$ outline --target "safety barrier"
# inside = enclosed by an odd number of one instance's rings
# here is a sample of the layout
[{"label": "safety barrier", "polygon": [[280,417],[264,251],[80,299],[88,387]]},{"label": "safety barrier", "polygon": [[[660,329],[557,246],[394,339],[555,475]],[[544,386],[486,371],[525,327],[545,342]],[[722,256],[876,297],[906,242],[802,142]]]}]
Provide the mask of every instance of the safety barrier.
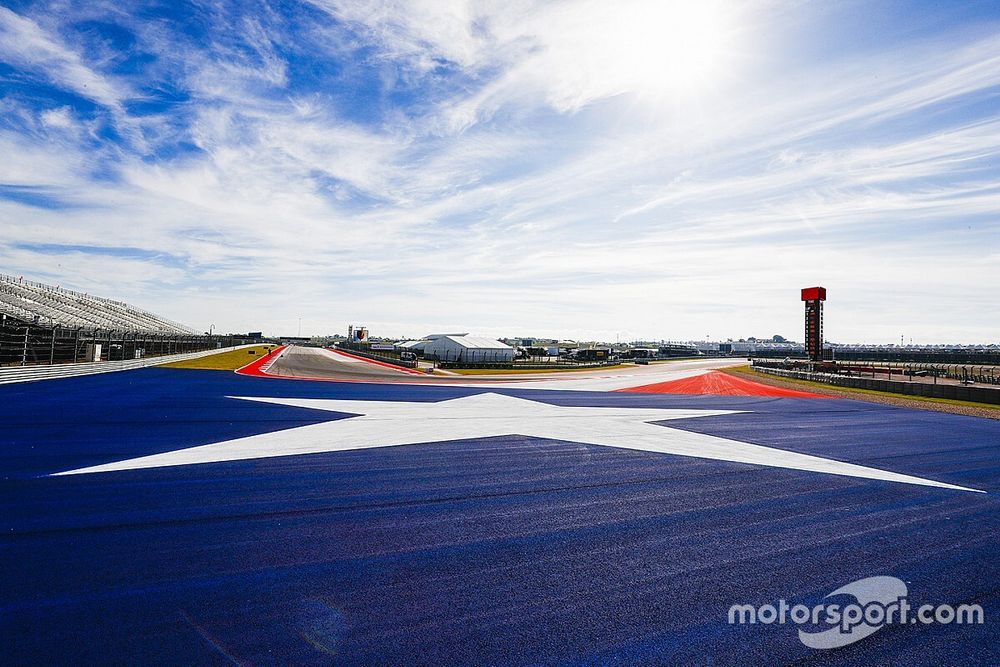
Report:
[{"label": "safety barrier", "polygon": [[753,359],[754,367],[765,367],[789,370],[807,370],[813,373],[827,373],[845,376],[869,376],[886,375],[890,381],[894,375],[902,379],[908,377],[946,378],[966,383],[1000,385],[1000,366],[993,365],[945,364],[932,364],[889,362],[854,362],[836,361],[812,362],[788,359],[784,361],[778,361],[767,359]]},{"label": "safety barrier", "polygon": [[1000,405],[1000,389],[991,387],[977,387],[958,384],[951,384],[901,381],[857,376],[851,376],[776,368],[755,364],[754,369],[765,374],[811,381],[836,386],[880,391],[908,395]]},{"label": "safety barrier", "polygon": [[[520,361],[504,363],[469,363],[457,361],[450,362],[446,361],[437,362],[437,367],[444,369],[490,369],[543,370],[551,370],[555,371],[569,369],[579,370],[596,369],[619,366],[625,363],[632,363],[632,359],[625,362],[616,360],[604,362],[587,362],[577,363],[567,362],[525,363]],[[641,363],[646,360],[638,360],[634,363]]]},{"label": "safety barrier", "polygon": [[418,362],[414,360],[403,360],[396,356],[392,356],[388,354],[377,354],[359,348],[359,346],[350,346],[341,344],[334,348],[330,348],[337,351],[367,359],[384,363],[403,368],[414,369],[418,369]]},{"label": "safety barrier", "polygon": [[23,366],[39,364],[46,365],[98,361],[87,356],[99,352],[101,361],[119,361],[217,349],[253,342],[244,336],[232,335],[203,335],[69,328],[58,326],[53,327],[21,322],[0,316],[0,366]]},{"label": "safety barrier", "polygon": [[172,362],[198,358],[224,351],[253,347],[254,343],[226,348],[130,360],[68,364],[21,366],[0,368],[0,384],[5,384],[71,377],[94,374],[138,369]]}]

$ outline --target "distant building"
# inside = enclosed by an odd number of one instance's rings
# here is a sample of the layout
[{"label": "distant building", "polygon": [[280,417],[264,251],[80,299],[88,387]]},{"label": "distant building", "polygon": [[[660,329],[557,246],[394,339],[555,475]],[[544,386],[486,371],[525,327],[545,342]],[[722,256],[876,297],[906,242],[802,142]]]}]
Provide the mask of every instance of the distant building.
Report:
[{"label": "distant building", "polygon": [[369,334],[367,327],[356,325],[349,325],[348,332],[348,339],[352,342],[356,342],[361,343],[368,342]]},{"label": "distant building", "polygon": [[424,358],[450,362],[473,363],[510,363],[514,361],[515,349],[497,340],[486,337],[463,335],[445,335],[437,335],[429,340],[424,347]]},{"label": "distant building", "polygon": [[626,359],[637,359],[656,358],[658,353],[657,348],[645,347],[627,347],[625,348],[617,349],[613,352],[621,358]]},{"label": "distant building", "polygon": [[704,355],[704,352],[694,345],[689,344],[671,343],[663,343],[656,350],[658,357],[678,357],[697,356]]},{"label": "distant building", "polygon": [[277,339],[283,344],[289,345],[298,344],[305,344],[311,342],[312,338],[308,336],[281,336]]},{"label": "distant building", "polygon": [[425,346],[431,341],[426,339],[421,340],[410,340],[397,342],[394,346],[397,351],[408,351],[423,355]]},{"label": "distant building", "polygon": [[550,347],[555,346],[560,342],[556,339],[535,337],[510,337],[501,339],[501,341],[513,347]]},{"label": "distant building", "polygon": [[578,349],[575,354],[575,358],[580,361],[606,361],[611,358],[612,349],[607,347],[593,347],[591,348]]},{"label": "distant building", "polygon": [[429,334],[423,337],[424,340],[432,341],[440,338],[447,337],[463,337],[471,335],[467,333],[443,333]]}]

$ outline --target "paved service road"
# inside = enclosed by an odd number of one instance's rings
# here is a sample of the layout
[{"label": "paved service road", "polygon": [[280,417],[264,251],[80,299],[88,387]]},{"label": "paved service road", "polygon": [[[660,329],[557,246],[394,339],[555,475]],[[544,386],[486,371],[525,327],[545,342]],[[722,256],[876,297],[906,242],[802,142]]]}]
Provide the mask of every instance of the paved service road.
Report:
[{"label": "paved service road", "polygon": [[404,378],[410,375],[400,370],[396,370],[321,348],[312,348],[291,346],[274,362],[268,371],[269,375],[288,377],[304,377],[352,380],[372,378],[378,379],[395,378]]},{"label": "paved service road", "polygon": [[741,364],[742,359],[720,359],[716,358],[696,359],[646,365],[628,365],[623,368],[597,368],[587,371],[470,376],[466,375],[442,376],[423,376],[401,369],[395,369],[321,348],[289,347],[270,367],[266,374],[276,376],[346,381],[361,381],[445,384],[468,386],[502,384],[509,387],[522,386],[536,389],[549,388],[587,390],[609,390],[645,385],[697,375],[711,370]]}]

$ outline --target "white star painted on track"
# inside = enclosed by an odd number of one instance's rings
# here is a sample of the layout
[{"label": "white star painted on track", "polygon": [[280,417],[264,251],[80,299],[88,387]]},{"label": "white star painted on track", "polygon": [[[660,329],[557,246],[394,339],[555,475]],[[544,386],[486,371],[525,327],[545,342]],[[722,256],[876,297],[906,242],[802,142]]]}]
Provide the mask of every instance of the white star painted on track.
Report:
[{"label": "white star painted on track", "polygon": [[358,415],[353,417],[63,472],[57,475],[93,473],[196,464],[513,435],[517,435],[676,455],[968,491],[976,490],[940,482],[804,454],[666,427],[652,422],[741,413],[743,411],[612,407],[564,407],[492,393],[485,393],[432,403],[385,401],[244,397],[231,398]]}]

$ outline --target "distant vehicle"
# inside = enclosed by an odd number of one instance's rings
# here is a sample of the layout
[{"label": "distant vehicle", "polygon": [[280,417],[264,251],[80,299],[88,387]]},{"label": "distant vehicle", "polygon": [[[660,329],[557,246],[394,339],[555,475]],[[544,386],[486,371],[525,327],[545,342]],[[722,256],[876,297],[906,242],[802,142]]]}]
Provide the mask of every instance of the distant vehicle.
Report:
[{"label": "distant vehicle", "polygon": [[400,352],[399,358],[403,361],[417,361],[417,356],[414,352],[405,350]]},{"label": "distant vehicle", "polygon": [[606,361],[610,359],[611,355],[611,350],[608,348],[587,348],[577,350],[575,357],[578,361]]}]

